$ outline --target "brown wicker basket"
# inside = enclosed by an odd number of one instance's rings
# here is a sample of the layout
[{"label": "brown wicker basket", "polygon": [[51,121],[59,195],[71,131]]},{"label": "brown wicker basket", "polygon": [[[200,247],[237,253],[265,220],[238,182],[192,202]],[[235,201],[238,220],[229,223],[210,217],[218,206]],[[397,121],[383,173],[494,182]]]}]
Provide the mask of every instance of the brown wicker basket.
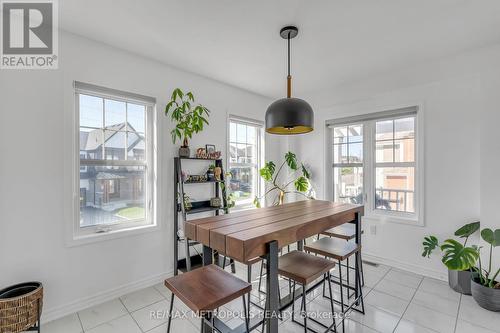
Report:
[{"label": "brown wicker basket", "polygon": [[19,284],[0,290],[0,333],[16,333],[25,331],[36,326],[39,330],[39,319],[41,314],[43,301],[43,285],[39,282],[28,282]]}]

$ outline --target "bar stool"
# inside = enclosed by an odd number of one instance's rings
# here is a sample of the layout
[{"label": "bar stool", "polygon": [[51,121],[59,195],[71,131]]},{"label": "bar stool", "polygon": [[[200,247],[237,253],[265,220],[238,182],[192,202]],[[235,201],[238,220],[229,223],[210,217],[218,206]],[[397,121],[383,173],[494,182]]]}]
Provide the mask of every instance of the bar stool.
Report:
[{"label": "bar stool", "polygon": [[[331,281],[330,270],[334,268],[335,264],[333,261],[320,257],[315,256],[301,251],[292,251],[280,257],[278,263],[278,273],[283,276],[293,281],[292,296],[292,321],[304,327],[304,332],[311,331],[316,332],[312,329],[307,327],[307,320],[309,319],[329,330],[333,327],[336,331],[333,297],[331,285]],[[333,323],[329,328],[313,318],[308,318],[306,306],[306,294],[307,286],[321,276],[324,277],[323,283],[328,282]],[[304,324],[295,319],[295,296],[297,283],[302,286],[302,303],[301,308],[304,312]]]},{"label": "bar stool", "polygon": [[[364,303],[361,285],[359,258],[358,253],[361,249],[360,245],[352,241],[346,241],[348,242],[333,238],[324,237],[304,247],[304,251],[331,258],[337,260],[339,267],[339,280],[338,282],[332,279],[332,281],[340,286],[340,301],[336,300],[332,300],[340,304],[342,313],[344,315],[351,309],[364,314]],[[352,256],[355,255],[355,286],[345,285],[342,278],[342,271],[340,268],[341,262]],[[347,288],[349,295],[349,290],[354,290],[355,298],[352,303],[344,303],[344,287]],[[358,305],[361,303],[361,309],[358,309],[353,306]],[[345,328],[344,319],[343,317],[342,322],[343,331]],[[324,290],[323,291],[323,296],[326,297]]]},{"label": "bar stool", "polygon": [[[343,224],[325,231],[321,234],[331,237],[342,239],[349,241],[356,238],[356,229],[355,224],[351,223],[345,223]],[[360,263],[361,281],[362,281],[361,285],[364,286],[364,277],[363,264],[362,259],[360,259]],[[349,269],[355,269],[349,265],[349,259],[347,259],[348,272],[347,277],[347,282],[349,285]],[[361,231],[361,235],[365,232]],[[359,257],[361,258],[361,252]]]},{"label": "bar stool", "polygon": [[203,333],[205,324],[207,324],[214,329],[218,329],[215,326],[213,313],[215,309],[226,304],[239,297],[243,298],[243,307],[245,315],[245,320],[246,332],[249,333],[249,313],[247,309],[247,303],[245,299],[245,294],[251,292],[252,285],[240,279],[225,271],[216,265],[212,264],[169,278],[165,280],[165,285],[172,293],[171,297],[167,329],[167,333],[171,332],[170,331],[174,298],[175,295],[192,310],[197,314],[201,316],[201,332]]}]

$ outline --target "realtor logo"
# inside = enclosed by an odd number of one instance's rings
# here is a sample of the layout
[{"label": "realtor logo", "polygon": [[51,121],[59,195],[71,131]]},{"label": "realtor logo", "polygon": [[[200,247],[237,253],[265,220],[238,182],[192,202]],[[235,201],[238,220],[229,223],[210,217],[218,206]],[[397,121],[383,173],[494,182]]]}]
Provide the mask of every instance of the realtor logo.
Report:
[{"label": "realtor logo", "polygon": [[35,1],[12,1],[1,0],[2,21],[1,28],[2,48],[0,68],[5,69],[56,69],[58,64],[57,53],[58,40],[57,21],[57,4],[55,0]]}]

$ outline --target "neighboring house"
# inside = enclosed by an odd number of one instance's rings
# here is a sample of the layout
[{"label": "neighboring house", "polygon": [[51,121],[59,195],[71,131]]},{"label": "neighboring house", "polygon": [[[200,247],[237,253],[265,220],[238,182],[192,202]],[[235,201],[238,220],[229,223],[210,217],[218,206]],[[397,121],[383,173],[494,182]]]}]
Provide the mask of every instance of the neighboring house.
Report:
[{"label": "neighboring house", "polygon": [[[128,206],[132,204],[141,203],[144,195],[144,171],[135,166],[80,166],[80,207],[92,207],[110,211]],[[145,158],[145,150],[144,137],[135,131],[130,124],[122,123],[100,129],[92,130],[88,132],[80,131],[80,160],[126,160],[141,160]]]}]

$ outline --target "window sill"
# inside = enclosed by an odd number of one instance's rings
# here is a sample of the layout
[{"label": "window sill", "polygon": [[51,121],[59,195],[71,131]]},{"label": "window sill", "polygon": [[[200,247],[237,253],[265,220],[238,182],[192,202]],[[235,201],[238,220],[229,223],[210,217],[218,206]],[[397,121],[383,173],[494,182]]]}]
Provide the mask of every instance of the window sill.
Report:
[{"label": "window sill", "polygon": [[424,227],[425,226],[422,220],[415,217],[397,216],[386,214],[375,213],[371,213],[363,216],[362,221],[366,220],[367,222],[384,223],[392,223],[401,224],[405,225],[410,226]]},{"label": "window sill", "polygon": [[67,240],[66,245],[68,247],[73,247],[104,241],[116,239],[138,235],[146,233],[158,231],[161,227],[158,225],[149,224],[123,229],[113,230],[108,232],[74,235],[69,239]]}]

